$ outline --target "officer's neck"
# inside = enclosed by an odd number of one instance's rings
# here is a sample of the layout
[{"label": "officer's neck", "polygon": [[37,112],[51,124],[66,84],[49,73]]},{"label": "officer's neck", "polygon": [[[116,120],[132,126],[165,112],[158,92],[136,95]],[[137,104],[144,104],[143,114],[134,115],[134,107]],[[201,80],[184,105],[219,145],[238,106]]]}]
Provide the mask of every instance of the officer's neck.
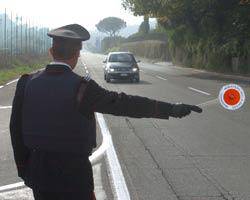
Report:
[{"label": "officer's neck", "polygon": [[63,59],[57,59],[53,61],[55,62],[59,62],[64,63],[70,66],[73,71],[74,67],[75,69],[76,63],[74,60],[70,59],[65,60]]}]

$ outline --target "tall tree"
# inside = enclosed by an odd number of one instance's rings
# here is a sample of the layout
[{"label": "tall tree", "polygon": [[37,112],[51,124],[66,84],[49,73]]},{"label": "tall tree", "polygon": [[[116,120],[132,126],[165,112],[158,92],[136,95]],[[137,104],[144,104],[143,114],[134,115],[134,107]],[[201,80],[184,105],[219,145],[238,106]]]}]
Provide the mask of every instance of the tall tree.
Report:
[{"label": "tall tree", "polygon": [[148,34],[150,30],[149,19],[149,18],[146,14],[144,17],[144,20],[141,24],[139,28],[139,33],[146,34]]},{"label": "tall tree", "polygon": [[126,22],[123,20],[119,18],[115,17],[107,17],[109,18],[105,18],[99,22],[96,26],[98,30],[99,31],[109,35],[111,37],[116,37],[118,32],[122,29],[126,27]]}]

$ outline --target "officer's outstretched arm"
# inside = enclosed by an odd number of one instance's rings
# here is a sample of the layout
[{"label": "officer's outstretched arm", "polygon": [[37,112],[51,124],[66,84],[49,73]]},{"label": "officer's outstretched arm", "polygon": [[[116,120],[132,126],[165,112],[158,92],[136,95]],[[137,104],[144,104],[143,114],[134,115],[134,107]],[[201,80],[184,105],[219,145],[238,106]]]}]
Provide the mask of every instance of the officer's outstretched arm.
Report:
[{"label": "officer's outstretched arm", "polygon": [[140,96],[128,95],[124,93],[119,93],[111,91],[106,90],[98,85],[95,81],[91,80],[88,83],[83,95],[82,94],[82,99],[80,109],[83,113],[97,112],[116,115],[121,116],[126,116],[138,118],[158,118],[167,119],[171,116],[180,118],[190,114],[191,111],[195,111],[195,108],[189,105],[185,104],[173,104],[159,101]]}]

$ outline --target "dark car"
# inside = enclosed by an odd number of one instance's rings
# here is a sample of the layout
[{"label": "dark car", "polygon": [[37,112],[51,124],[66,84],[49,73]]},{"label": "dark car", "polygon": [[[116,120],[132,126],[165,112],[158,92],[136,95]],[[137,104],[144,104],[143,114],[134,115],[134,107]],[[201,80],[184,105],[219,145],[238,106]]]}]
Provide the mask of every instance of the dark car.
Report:
[{"label": "dark car", "polygon": [[108,83],[112,79],[127,79],[131,81],[132,82],[139,82],[140,80],[138,62],[140,62],[141,61],[136,61],[133,54],[128,52],[113,52],[109,53],[105,61],[103,62],[105,63],[104,68],[104,78]]}]

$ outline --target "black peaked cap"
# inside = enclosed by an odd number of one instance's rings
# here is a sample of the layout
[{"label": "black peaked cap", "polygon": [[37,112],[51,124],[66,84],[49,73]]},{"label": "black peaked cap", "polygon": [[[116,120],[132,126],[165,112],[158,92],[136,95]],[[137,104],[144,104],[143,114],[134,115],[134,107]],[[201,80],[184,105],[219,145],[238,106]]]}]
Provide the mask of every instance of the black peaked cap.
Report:
[{"label": "black peaked cap", "polygon": [[90,38],[90,34],[89,33],[85,28],[78,24],[71,24],[69,25],[63,26],[56,29],[54,29],[47,33],[48,36],[54,38],[59,38],[70,39],[74,40],[85,41],[89,39]]}]

